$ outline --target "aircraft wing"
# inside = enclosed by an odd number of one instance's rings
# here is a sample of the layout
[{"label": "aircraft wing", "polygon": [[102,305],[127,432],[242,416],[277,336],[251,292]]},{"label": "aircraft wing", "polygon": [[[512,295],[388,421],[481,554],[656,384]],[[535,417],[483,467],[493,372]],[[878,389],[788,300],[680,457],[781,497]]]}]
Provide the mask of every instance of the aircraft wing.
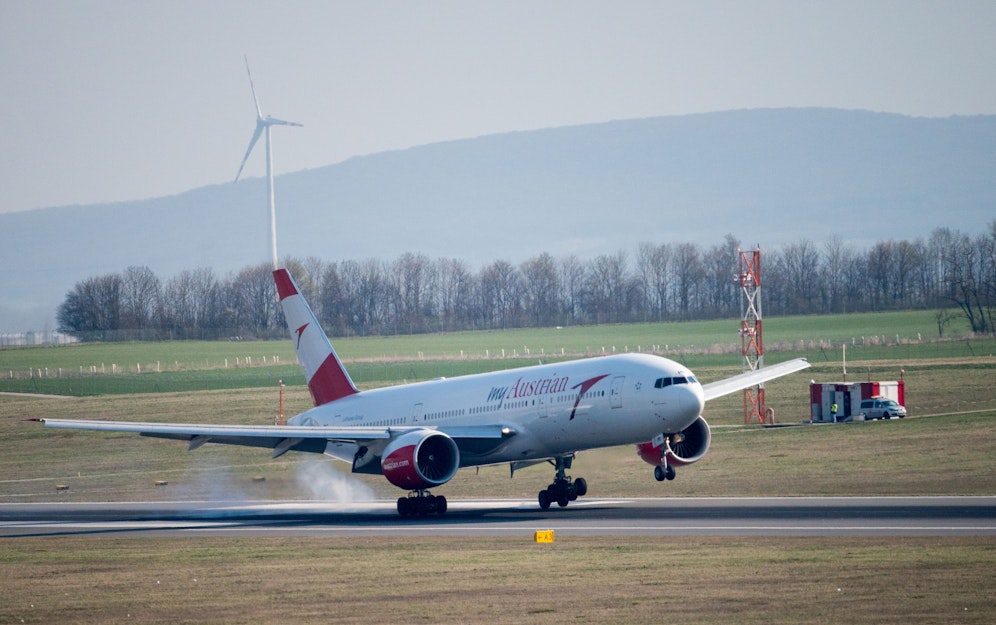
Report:
[{"label": "aircraft wing", "polygon": [[769,366],[765,366],[753,371],[746,372],[732,377],[703,385],[704,397],[706,401],[738,391],[809,367],[810,363],[804,358],[800,358]]},{"label": "aircraft wing", "polygon": [[[127,422],[44,418],[39,420],[48,428],[138,433],[143,436],[189,441],[188,450],[194,450],[207,443],[226,444],[267,448],[272,449],[274,459],[290,450],[323,453],[329,441],[353,443],[364,445],[376,441],[387,441],[398,435],[418,428],[291,426],[243,425],[226,425],[170,423]],[[512,433],[509,428],[498,425],[438,428],[454,439],[459,445],[465,441],[470,444],[483,439],[499,439]]]}]

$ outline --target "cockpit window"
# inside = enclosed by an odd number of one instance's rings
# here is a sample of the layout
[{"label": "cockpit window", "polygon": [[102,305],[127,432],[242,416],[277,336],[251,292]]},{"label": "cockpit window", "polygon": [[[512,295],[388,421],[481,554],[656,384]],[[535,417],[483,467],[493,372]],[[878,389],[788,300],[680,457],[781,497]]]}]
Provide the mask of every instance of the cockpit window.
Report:
[{"label": "cockpit window", "polygon": [[698,382],[692,375],[687,377],[667,377],[659,378],[655,381],[654,388],[665,388],[671,385],[686,384],[694,384]]}]

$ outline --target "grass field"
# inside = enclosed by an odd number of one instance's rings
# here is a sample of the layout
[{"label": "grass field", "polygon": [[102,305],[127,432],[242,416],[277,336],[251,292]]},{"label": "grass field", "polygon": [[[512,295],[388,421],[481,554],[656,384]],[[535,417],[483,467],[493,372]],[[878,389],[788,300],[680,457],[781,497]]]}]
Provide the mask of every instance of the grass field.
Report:
[{"label": "grass field", "polygon": [[[571,358],[634,351],[659,353],[679,361],[696,371],[704,367],[740,367],[739,322],[733,319],[703,322],[617,325],[405,336],[337,339],[333,342],[355,381],[368,387],[479,372]],[[290,340],[269,342],[188,342],[92,344],[36,348],[12,348],[0,350],[0,391],[76,395],[98,395],[112,393],[154,393],[276,386],[281,379],[287,386],[304,385],[304,378],[296,362]],[[766,362],[770,364],[802,355],[814,363],[840,363],[846,342],[848,361],[868,363],[885,362],[890,378],[907,362],[924,359],[985,357],[996,354],[996,338],[939,339],[933,312],[908,312],[778,318],[765,323]],[[966,328],[952,327],[948,329],[955,337]]]},{"label": "grass field", "polygon": [[819,539],[809,538],[565,538],[548,545],[531,544],[526,537],[496,539],[358,538],[353,540],[313,538],[213,539],[125,539],[80,537],[5,541],[0,552],[0,573],[4,586],[0,623],[139,623],[173,625],[179,623],[502,623],[536,625],[566,623],[643,623],[797,625],[801,623],[897,624],[926,623],[990,624],[996,611],[994,563],[996,548],[990,538]]},{"label": "grass field", "polygon": [[[1,539],[0,544],[0,623],[367,623],[371,622],[636,623],[992,623],[996,618],[996,546],[991,538],[796,538],[644,537],[560,538],[552,545],[533,545],[531,537],[436,539],[365,538],[129,539],[101,536]],[[2,368],[79,367],[85,362],[176,362],[174,369],[130,375],[157,381],[158,388],[62,398],[0,396],[0,502],[213,499],[335,498],[343,482],[373,498],[398,496],[381,477],[344,475],[345,465],[292,453],[272,462],[265,451],[209,445],[188,453],[185,444],[121,434],[46,430],[24,419],[50,416],[184,422],[271,423],[277,408],[276,375],[299,376],[287,343],[138,344],[2,350]],[[593,497],[996,494],[996,363],[993,339],[928,343],[881,329],[855,336],[848,348],[848,379],[895,379],[903,369],[911,418],[881,422],[777,428],[743,426],[740,395],[709,402],[704,417],[714,426],[711,453],[698,464],[680,469],[677,480],[659,484],[629,446],[579,454],[572,474],[586,477]],[[335,342],[355,377],[367,386],[536,362],[536,352],[479,358],[454,345],[513,345],[504,332],[482,337],[407,337],[390,348],[384,339]],[[800,318],[799,334],[785,335],[815,367],[767,384],[767,397],[779,423],[801,422],[808,417],[808,380],[833,381],[842,375],[838,349],[814,347],[807,328],[845,340],[856,327],[852,319],[834,330],[831,318]],[[509,475],[507,465],[463,472],[437,492],[448,497],[533,497],[553,474],[545,464]],[[739,372],[737,351],[704,349],[680,355],[705,382]],[[650,330],[619,327],[586,329],[602,343],[631,351]],[[300,377],[286,388],[286,410],[290,415],[311,405]],[[264,357],[284,363],[224,368],[219,358]],[[549,330],[555,339],[514,333],[522,347],[553,344],[563,331]],[[194,380],[217,379],[215,390],[199,390]],[[163,391],[171,374],[182,389]],[[698,330],[666,328],[690,337]]]}]

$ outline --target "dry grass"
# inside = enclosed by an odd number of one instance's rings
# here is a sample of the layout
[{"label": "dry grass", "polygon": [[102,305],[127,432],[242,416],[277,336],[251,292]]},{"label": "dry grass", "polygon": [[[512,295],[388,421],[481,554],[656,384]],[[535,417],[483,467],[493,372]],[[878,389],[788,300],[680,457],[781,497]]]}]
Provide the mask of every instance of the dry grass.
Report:
[{"label": "dry grass", "polygon": [[[638,459],[629,446],[585,452],[576,459],[573,474],[588,479],[593,496],[869,495],[965,494],[988,495],[996,494],[996,430],[992,426],[996,400],[989,359],[981,363],[923,361],[906,365],[911,418],[882,422],[775,429],[743,427],[740,395],[709,403],[704,417],[714,426],[712,449],[702,462],[679,470],[679,479],[661,485],[652,479],[650,467]],[[50,417],[187,422],[272,423],[279,402],[276,389],[237,390],[46,399],[0,396],[0,502],[44,501],[133,500],[314,498],[317,493],[301,480],[301,464],[316,459],[293,453],[273,462],[264,450],[209,445],[189,454],[184,443],[142,438],[129,434],[48,430],[24,419]],[[462,471],[438,492],[449,497],[532,497],[553,477],[550,466],[541,465],[520,471],[510,480],[507,465]],[[780,423],[804,421],[808,404],[808,375],[801,374],[770,382],[766,393]],[[284,401],[287,415],[309,408],[311,398],[303,387],[288,387]],[[387,498],[398,492],[379,476],[354,477]],[[701,377],[715,380],[729,372],[709,369]],[[55,484],[69,485],[69,491],[56,493]],[[155,488],[156,480],[170,481],[167,488]],[[817,370],[813,377],[828,379],[828,373]],[[347,465],[327,462],[344,472]],[[948,414],[920,419],[923,414]],[[882,371],[894,365],[876,364]]]},{"label": "dry grass", "polygon": [[536,545],[524,536],[498,539],[363,538],[163,539],[62,538],[6,540],[0,556],[0,576],[4,581],[4,600],[0,605],[0,623],[326,623],[564,623],[789,623],[991,623],[996,615],[995,546],[990,538],[817,539],[807,538],[560,538],[552,545]]}]

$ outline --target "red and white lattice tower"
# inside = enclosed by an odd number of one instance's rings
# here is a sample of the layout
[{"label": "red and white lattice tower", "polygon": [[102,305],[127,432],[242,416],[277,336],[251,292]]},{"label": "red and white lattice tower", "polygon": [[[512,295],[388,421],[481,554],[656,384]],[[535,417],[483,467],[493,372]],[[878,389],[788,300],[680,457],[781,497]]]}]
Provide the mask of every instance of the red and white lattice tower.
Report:
[{"label": "red and white lattice tower", "polygon": [[[763,346],[761,300],[761,283],[760,248],[750,252],[738,250],[740,266],[739,279],[743,295],[742,302],[742,316],[740,332],[742,342],[743,372],[756,370],[763,366]],[[755,420],[760,423],[773,422],[773,415],[767,413],[764,401],[764,383],[743,390],[744,409],[744,423],[750,423]]]}]

